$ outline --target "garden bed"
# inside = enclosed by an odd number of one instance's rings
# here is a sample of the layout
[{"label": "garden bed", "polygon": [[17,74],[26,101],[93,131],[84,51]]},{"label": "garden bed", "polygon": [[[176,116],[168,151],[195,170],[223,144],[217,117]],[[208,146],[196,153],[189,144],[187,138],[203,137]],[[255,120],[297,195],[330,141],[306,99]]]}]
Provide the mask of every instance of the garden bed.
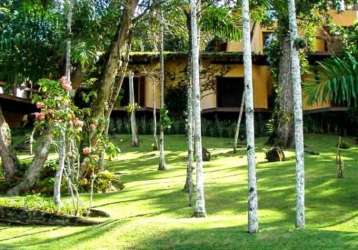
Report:
[{"label": "garden bed", "polygon": [[96,225],[101,223],[100,221],[90,220],[82,217],[76,216],[65,215],[53,213],[46,212],[38,210],[31,210],[23,208],[13,207],[0,206],[0,222],[5,223],[21,225],[50,225],[73,226],[87,226]]}]

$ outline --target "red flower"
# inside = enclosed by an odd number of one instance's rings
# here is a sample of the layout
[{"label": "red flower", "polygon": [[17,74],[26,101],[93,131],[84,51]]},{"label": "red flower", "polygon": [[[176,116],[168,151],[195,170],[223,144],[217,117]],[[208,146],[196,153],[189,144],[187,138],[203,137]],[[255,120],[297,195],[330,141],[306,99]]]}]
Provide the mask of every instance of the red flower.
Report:
[{"label": "red flower", "polygon": [[82,149],[82,152],[84,156],[86,156],[90,155],[91,151],[92,150],[88,147],[86,147]]},{"label": "red flower", "polygon": [[62,85],[63,89],[67,91],[71,91],[72,90],[72,86],[69,84],[66,84]]},{"label": "red flower", "polygon": [[59,81],[60,81],[61,85],[68,84],[69,83],[66,76],[62,76]]},{"label": "red flower", "polygon": [[41,121],[45,120],[45,114],[41,112],[35,112],[34,115],[35,116],[35,120]]},{"label": "red flower", "polygon": [[73,121],[73,125],[76,127],[83,127],[84,123],[84,122],[77,118],[76,117]]},{"label": "red flower", "polygon": [[61,84],[61,86],[62,86],[64,90],[68,91],[72,90],[71,82],[67,80],[68,79],[64,76],[59,80]]}]

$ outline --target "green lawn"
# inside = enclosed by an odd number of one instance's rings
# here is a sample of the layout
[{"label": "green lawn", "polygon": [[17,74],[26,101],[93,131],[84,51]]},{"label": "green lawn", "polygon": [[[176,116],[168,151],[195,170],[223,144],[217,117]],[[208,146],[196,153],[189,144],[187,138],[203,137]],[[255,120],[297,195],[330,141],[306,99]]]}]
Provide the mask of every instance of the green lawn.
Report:
[{"label": "green lawn", "polygon": [[231,154],[231,139],[205,138],[203,143],[212,152],[214,159],[205,164],[206,201],[208,217],[199,219],[191,217],[193,208],[187,207],[187,195],[181,191],[184,183],[186,167],[185,136],[168,136],[167,141],[167,159],[169,170],[164,172],[157,171],[158,153],[150,151],[152,140],[150,136],[141,136],[142,143],[139,149],[129,147],[129,136],[124,135],[113,138],[122,146],[122,155],[110,164],[111,170],[121,173],[126,187],[123,191],[96,195],[95,200],[96,207],[110,213],[113,217],[99,226],[89,227],[21,227],[0,225],[0,249],[166,249],[348,249],[358,249],[358,146],[344,151],[345,169],[345,179],[335,179],[335,153],[336,137],[311,135],[306,136],[306,143],[311,149],[321,152],[320,156],[306,156],[306,208],[307,228],[303,230],[295,230],[294,226],[295,210],[295,173],[294,156],[292,152],[286,152],[289,160],[281,163],[265,163],[263,139],[258,139],[257,167],[258,183],[260,231],[257,235],[251,236],[246,233],[247,216],[246,211],[247,181],[246,160],[244,148],[236,155]]}]

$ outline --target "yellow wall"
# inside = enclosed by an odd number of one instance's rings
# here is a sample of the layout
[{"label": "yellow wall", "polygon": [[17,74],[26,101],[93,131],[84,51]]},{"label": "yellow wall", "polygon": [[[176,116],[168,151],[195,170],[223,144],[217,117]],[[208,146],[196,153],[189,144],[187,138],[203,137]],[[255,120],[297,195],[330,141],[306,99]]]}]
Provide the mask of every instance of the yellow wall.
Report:
[{"label": "yellow wall", "polygon": [[[358,11],[352,10],[347,10],[343,12],[338,12],[334,10],[330,10],[328,14],[329,14],[330,17],[332,22],[337,25],[345,27],[353,25],[358,19]],[[313,51],[318,52],[327,52],[325,45],[325,35],[321,27],[317,27],[316,39],[314,43],[314,46]]]},{"label": "yellow wall", "polygon": [[[201,106],[202,110],[217,108],[217,98],[215,89],[216,85],[216,76],[233,77],[243,77],[244,74],[243,69],[243,65],[237,64],[231,65],[227,67],[221,64],[213,64],[208,61],[202,61],[201,80],[202,87],[203,89],[206,82],[210,81],[209,87],[211,83],[214,88],[207,88],[202,93]],[[266,66],[253,65],[253,72],[254,103],[255,108],[264,109],[268,109],[268,97],[271,86],[271,82],[270,69]],[[166,88],[169,88],[178,85],[185,88],[186,84],[186,60],[178,59],[166,61],[165,72],[165,82]],[[156,100],[157,108],[159,107],[160,97],[159,80],[156,73],[156,76],[152,71],[151,76],[145,76],[145,107],[153,108],[154,104],[153,93],[153,81],[156,85]],[[205,71],[216,72],[209,74],[210,76],[204,74]],[[142,69],[141,75],[145,75],[145,70]],[[153,68],[152,66],[146,66]]]},{"label": "yellow wall", "polygon": [[145,79],[145,107],[154,108],[154,103],[153,86],[154,82],[155,84],[155,92],[156,108],[159,108],[160,102],[160,88],[158,79],[154,77],[150,77],[146,76]]},{"label": "yellow wall", "polygon": [[[253,79],[254,101],[254,107],[257,109],[268,109],[268,99],[272,94],[272,81],[270,68],[267,66],[253,65]],[[182,88],[186,88],[186,60],[182,60],[173,60],[167,61],[165,74],[166,76],[165,84],[166,88],[169,88],[179,84]],[[154,108],[153,89],[153,84],[155,81],[156,87],[156,107],[159,108],[160,100],[160,89],[157,71],[154,75],[152,71],[151,76],[145,76],[145,103],[144,108]],[[219,70],[215,68],[224,67],[224,65],[218,65],[212,64],[208,67],[209,61],[204,61],[202,64],[202,72],[205,67],[212,72],[219,72],[217,75],[211,77],[216,80],[216,76],[233,77],[244,77],[244,69],[242,64],[230,64],[225,73],[221,75]],[[217,108],[217,97],[215,89],[209,89],[202,92],[201,108],[204,110]],[[332,107],[329,102],[325,102],[313,104],[308,104],[307,99],[303,96],[303,107],[305,111],[326,108]],[[202,73],[201,77],[201,84],[203,85],[207,79]],[[304,75],[303,82],[307,79]],[[144,76],[146,73],[139,73]]]},{"label": "yellow wall", "polygon": [[[269,32],[270,30],[266,28],[261,26],[262,25],[257,24],[255,27],[253,34],[252,43],[252,49],[253,53],[258,54],[263,54],[264,45],[263,42],[263,33],[265,32]],[[242,52],[243,50],[243,46],[241,41],[233,41],[227,43],[227,47],[226,51],[231,52]]]},{"label": "yellow wall", "polygon": [[[254,100],[254,107],[258,109],[268,109],[268,91],[270,88],[271,80],[271,76],[269,67],[263,66],[253,65],[253,78]],[[216,93],[212,90],[208,96],[207,93],[203,93],[206,97],[203,98],[201,103],[203,110],[211,108],[217,108],[217,102]],[[243,65],[236,64],[231,66],[229,70],[223,77],[244,77]]]},{"label": "yellow wall", "polygon": [[358,11],[356,10],[347,10],[343,12],[339,13],[336,11],[332,10],[328,12],[330,13],[329,14],[332,19],[333,23],[337,24],[335,25],[346,26],[350,26],[357,22],[358,18]]},{"label": "yellow wall", "polygon": [[217,107],[217,96],[215,91],[213,90],[204,91],[202,94],[201,107],[202,111],[203,110],[215,108]]},{"label": "yellow wall", "polygon": [[[332,22],[338,25],[343,26],[350,26],[357,22],[358,18],[358,11],[354,10],[349,10],[339,13],[335,10],[331,10],[328,14],[332,18]],[[253,33],[252,44],[252,51],[256,54],[262,54],[264,49],[263,32],[270,32],[270,29],[256,25],[255,29]],[[317,52],[325,52],[325,43],[323,39],[323,34],[321,28],[317,26],[317,37],[315,43],[314,41],[313,50]],[[233,41],[227,43],[227,47],[226,51],[231,52],[242,52],[243,50],[242,41]]]}]

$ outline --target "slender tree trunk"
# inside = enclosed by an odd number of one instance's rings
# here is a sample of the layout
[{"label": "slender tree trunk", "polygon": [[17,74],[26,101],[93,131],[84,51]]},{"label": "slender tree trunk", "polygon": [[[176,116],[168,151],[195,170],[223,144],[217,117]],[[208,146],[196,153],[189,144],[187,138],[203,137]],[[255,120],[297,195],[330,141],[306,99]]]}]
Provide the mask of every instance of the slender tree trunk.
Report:
[{"label": "slender tree trunk", "polygon": [[[243,91],[241,103],[240,108],[239,116],[237,121],[237,125],[236,127],[234,139],[233,152],[235,153],[237,152],[237,148],[240,131],[241,124],[243,113],[245,106],[245,91]],[[250,34],[250,41],[252,44],[252,41],[254,33],[257,23],[255,22],[254,22],[251,29]]]},{"label": "slender tree trunk", "polygon": [[71,82],[71,42],[72,28],[72,24],[73,6],[73,0],[67,0],[68,7],[67,20],[67,25],[66,30],[67,28],[67,33],[68,37],[66,41],[66,58],[65,75],[68,82]]},{"label": "slender tree trunk", "polygon": [[296,17],[296,9],[294,0],[288,0],[289,20],[290,36],[291,46],[291,66],[293,89],[294,113],[295,135],[296,163],[296,190],[297,194],[296,203],[296,228],[304,228],[305,224],[305,200],[304,173],[304,144],[303,123],[302,100],[301,77],[299,56],[299,52],[295,45],[295,41],[298,37],[298,33]]},{"label": "slender tree trunk", "polygon": [[64,128],[61,132],[61,141],[59,145],[59,166],[56,172],[54,186],[54,192],[53,196],[54,202],[57,206],[62,206],[61,197],[61,188],[63,173],[65,168],[66,150],[66,133]]},{"label": "slender tree trunk", "polygon": [[242,8],[243,30],[244,58],[245,93],[246,107],[246,126],[247,148],[248,172],[248,233],[257,233],[259,228],[257,215],[258,203],[257,193],[256,174],[255,149],[254,117],[253,91],[252,76],[252,58],[250,32],[250,21],[249,0],[242,0]]},{"label": "slender tree trunk", "polygon": [[192,59],[191,66],[192,64],[192,74],[193,96],[193,118],[195,126],[194,133],[196,165],[196,202],[194,212],[194,217],[206,217],[205,199],[204,190],[204,173],[203,169],[202,148],[201,125],[201,114],[200,81],[199,47],[199,34],[197,18],[198,10],[197,12],[198,7],[197,4],[200,5],[200,1],[194,0],[190,0],[191,18],[191,31],[192,33],[191,37]]},{"label": "slender tree trunk", "polygon": [[133,72],[129,72],[129,96],[131,109],[130,114],[131,133],[132,137],[132,145],[133,147],[137,147],[139,146],[138,131],[136,121],[136,115],[135,117],[136,110],[136,106],[134,94],[134,77]]},{"label": "slender tree trunk", "polygon": [[[60,141],[59,150],[59,167],[56,172],[55,178],[54,189],[54,203],[58,206],[62,206],[61,197],[61,188],[63,173],[65,168],[67,141],[66,124],[63,124],[64,128],[61,129]],[[71,41],[72,27],[71,29],[72,23],[72,11],[73,5],[72,0],[68,0],[67,3],[68,7],[67,18],[67,32],[69,36],[66,42],[66,60],[65,75],[68,82],[71,82]],[[70,94],[66,93],[68,95]]]},{"label": "slender tree trunk", "polygon": [[237,122],[237,126],[236,127],[234,140],[233,151],[235,153],[237,152],[237,148],[239,136],[241,124],[243,113],[245,105],[245,91],[243,91],[241,103],[239,115]]},{"label": "slender tree trunk", "polygon": [[[160,15],[160,92],[161,90],[160,98],[161,102],[160,105],[162,110],[165,108],[164,86],[165,77],[164,66],[164,25],[163,14],[161,10]],[[167,168],[165,158],[165,152],[164,131],[164,127],[161,121],[160,128],[159,149],[160,150],[159,163],[158,170],[166,170]]]},{"label": "slender tree trunk", "polygon": [[153,149],[158,150],[159,146],[158,145],[157,126],[157,118],[156,111],[157,107],[156,102],[156,85],[154,80],[153,83],[153,116],[153,131],[154,145]]},{"label": "slender tree trunk", "polygon": [[15,175],[17,171],[17,167],[19,163],[15,153],[12,148],[11,141],[11,132],[10,128],[5,119],[2,112],[2,108],[0,104],[0,155],[1,157],[4,174],[5,179],[7,184],[11,185],[11,184],[14,180]]},{"label": "slender tree trunk", "polygon": [[193,93],[192,80],[191,49],[191,42],[192,38],[191,33],[191,19],[190,12],[185,11],[187,28],[188,29],[189,43],[188,59],[187,76],[188,80],[187,91],[187,146],[188,144],[187,159],[188,157],[187,164],[186,179],[184,187],[184,191],[188,193],[188,204],[191,208],[192,204],[193,182],[193,172],[194,168],[193,164],[194,158],[194,154],[193,131],[193,97],[192,99]]},{"label": "slender tree trunk", "polygon": [[193,95],[191,79],[190,78],[188,83],[187,90],[187,142],[188,146],[187,157],[188,157],[187,166],[186,181],[184,187],[184,191],[189,193],[189,206],[191,206],[193,182],[192,175],[194,167],[193,166],[194,153],[193,132],[193,108],[192,104],[193,102],[192,93]]},{"label": "slender tree trunk", "polygon": [[29,191],[33,186],[39,178],[41,173],[42,168],[46,161],[48,157],[49,151],[51,144],[52,140],[52,136],[48,129],[46,130],[41,138],[37,147],[36,150],[34,159],[30,167],[26,171],[23,179],[19,184],[8,191],[8,195],[18,195],[25,192]]},{"label": "slender tree trunk", "polygon": [[92,105],[92,110],[91,119],[93,123],[97,124],[97,131],[91,131],[90,138],[91,144],[96,145],[97,135],[104,134],[107,122],[101,122],[108,112],[108,108],[106,104],[111,100],[113,88],[118,71],[120,71],[127,66],[125,59],[128,54],[128,48],[129,50],[128,42],[131,37],[131,31],[133,24],[133,17],[138,4],[139,0],[128,0],[124,7],[115,37],[110,49],[108,60],[107,60],[105,69],[97,86],[97,96]]}]

